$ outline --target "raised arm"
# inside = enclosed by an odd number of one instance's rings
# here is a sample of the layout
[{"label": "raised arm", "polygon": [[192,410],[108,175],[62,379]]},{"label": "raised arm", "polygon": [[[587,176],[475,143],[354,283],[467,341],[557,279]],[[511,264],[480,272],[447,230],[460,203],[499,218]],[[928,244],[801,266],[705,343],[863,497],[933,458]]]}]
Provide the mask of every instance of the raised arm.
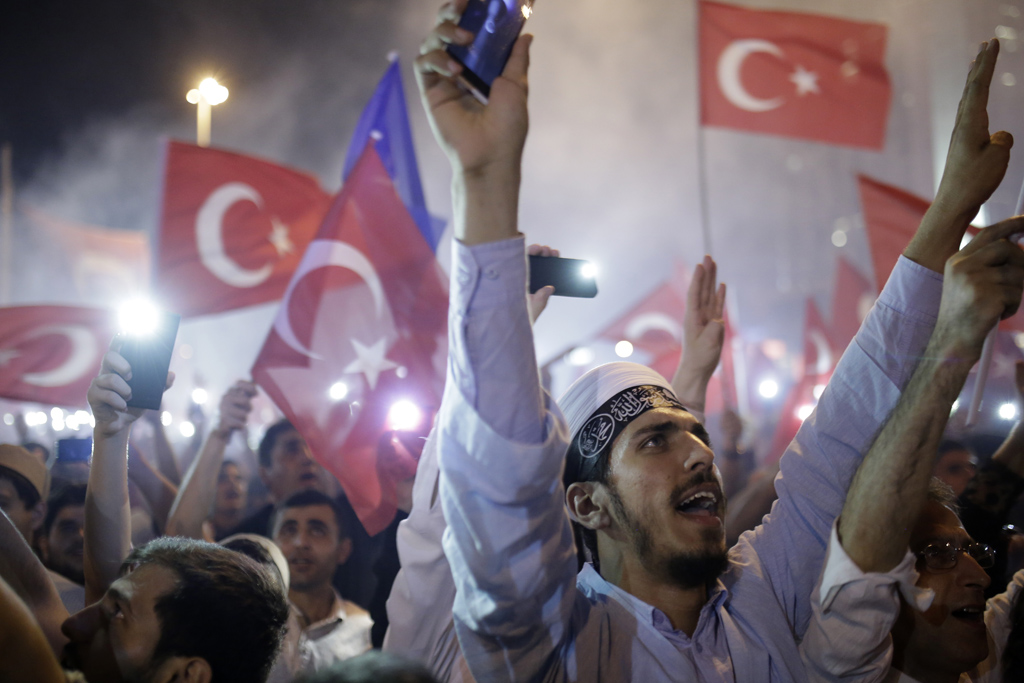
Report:
[{"label": "raised arm", "polygon": [[32,612],[4,579],[0,576],[0,652],[4,653],[0,660],[0,679],[8,683],[64,683],[65,679],[54,652],[50,648],[45,635],[33,617]]},{"label": "raised arm", "polygon": [[683,319],[684,345],[680,363],[672,380],[672,386],[679,400],[689,409],[704,415],[707,387],[721,357],[724,339],[724,311],[726,288],[724,283],[716,286],[717,268],[715,261],[706,255],[702,263],[696,267],[688,289],[687,304]]},{"label": "raised arm", "polygon": [[203,539],[203,523],[210,514],[215,499],[217,479],[227,446],[235,431],[244,429],[252,408],[252,400],[256,394],[256,386],[251,382],[239,379],[223,396],[220,403],[220,414],[217,426],[209,433],[198,455],[189,467],[171,510],[167,525],[167,535]]},{"label": "raised arm", "polygon": [[[89,476],[85,509],[84,569],[87,605],[98,600],[118,575],[121,563],[131,550],[131,525],[127,478],[129,437],[132,424],[145,411],[137,408],[128,408],[127,402],[132,396],[127,380],[131,377],[131,365],[118,353],[119,343],[116,338],[104,358],[99,375],[92,382],[88,392],[88,398],[95,420],[92,463]],[[168,374],[167,387],[173,380],[173,374]]]}]

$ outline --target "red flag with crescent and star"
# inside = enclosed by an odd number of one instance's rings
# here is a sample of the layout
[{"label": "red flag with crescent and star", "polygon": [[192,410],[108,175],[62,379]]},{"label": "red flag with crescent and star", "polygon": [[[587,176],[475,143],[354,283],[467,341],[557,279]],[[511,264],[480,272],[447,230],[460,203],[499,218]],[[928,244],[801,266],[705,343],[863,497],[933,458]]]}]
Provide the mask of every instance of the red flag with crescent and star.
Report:
[{"label": "red flag with crescent and star", "polygon": [[252,375],[304,437],[315,458],[337,477],[366,530],[372,535],[388,526],[396,511],[396,479],[412,477],[416,467],[395,467],[381,438],[389,431],[388,412],[399,401],[409,402],[422,413],[421,425],[407,427],[427,431],[430,414],[439,407],[444,375],[448,301],[447,282],[433,252],[400,198],[372,143],[368,145],[332,205],[291,280],[271,330],[252,369]]},{"label": "red flag with crescent and star", "polygon": [[162,307],[188,317],[220,312],[281,299],[304,250],[316,232],[332,199],[312,176],[262,160],[225,151],[170,141],[168,145],[158,248],[155,266],[155,291]]},{"label": "red flag with crescent and star", "polygon": [[823,142],[831,144],[878,149],[883,148],[891,94],[890,81],[884,65],[887,29],[883,24],[860,22],[813,14],[749,9],[705,0],[700,5],[700,38],[701,119],[703,124]]},{"label": "red flag with crescent and star", "polygon": [[117,329],[115,314],[106,309],[46,305],[0,308],[0,397],[52,405],[88,408],[86,395],[91,381],[98,371],[104,354]]}]

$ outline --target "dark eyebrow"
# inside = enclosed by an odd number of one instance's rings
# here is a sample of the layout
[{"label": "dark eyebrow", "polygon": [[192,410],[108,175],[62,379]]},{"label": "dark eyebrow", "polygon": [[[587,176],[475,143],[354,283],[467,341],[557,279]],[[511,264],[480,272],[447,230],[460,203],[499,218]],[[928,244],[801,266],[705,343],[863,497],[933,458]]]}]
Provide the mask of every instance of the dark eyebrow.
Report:
[{"label": "dark eyebrow", "polygon": [[309,526],[324,529],[326,530],[328,528],[328,524],[321,520],[316,519],[312,519],[308,521]]},{"label": "dark eyebrow", "polygon": [[676,422],[667,420],[665,421],[649,425],[638,429],[633,436],[632,442],[637,443],[654,434],[660,434],[665,435],[674,434],[682,429]]},{"label": "dark eyebrow", "polygon": [[119,603],[127,613],[131,616],[132,614],[131,601],[126,595],[115,586],[111,585],[108,589],[108,593],[115,601]]}]

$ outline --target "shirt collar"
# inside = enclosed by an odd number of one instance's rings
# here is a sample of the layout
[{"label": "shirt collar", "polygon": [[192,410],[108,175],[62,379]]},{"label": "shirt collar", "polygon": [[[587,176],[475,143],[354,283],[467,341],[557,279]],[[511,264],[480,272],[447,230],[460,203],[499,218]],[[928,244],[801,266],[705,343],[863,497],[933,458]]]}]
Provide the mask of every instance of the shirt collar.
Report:
[{"label": "shirt collar", "polygon": [[347,614],[344,601],[335,589],[332,588],[333,598],[332,605],[327,617],[317,622],[308,624],[303,630],[307,631],[330,625],[342,621],[347,618]]},{"label": "shirt collar", "polygon": [[[588,561],[577,577],[577,586],[583,591],[607,596],[614,599],[632,612],[638,621],[647,623],[660,632],[667,634],[686,638],[685,634],[674,629],[670,620],[664,612],[605,580]],[[695,635],[701,631],[704,623],[711,613],[721,608],[728,596],[728,591],[721,580],[717,580],[709,592],[708,599],[702,609]]]}]

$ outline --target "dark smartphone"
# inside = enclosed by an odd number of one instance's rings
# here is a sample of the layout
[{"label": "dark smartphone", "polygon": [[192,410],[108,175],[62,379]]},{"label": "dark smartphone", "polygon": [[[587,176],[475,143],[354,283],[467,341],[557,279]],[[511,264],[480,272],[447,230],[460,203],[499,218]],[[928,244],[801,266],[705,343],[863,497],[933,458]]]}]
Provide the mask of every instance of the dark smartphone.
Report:
[{"label": "dark smartphone", "polygon": [[545,286],[551,285],[555,287],[554,295],[561,296],[592,298],[598,294],[596,279],[592,271],[594,265],[584,260],[547,256],[529,255],[530,278],[529,291],[533,293]]},{"label": "dark smartphone", "polygon": [[130,364],[132,376],[128,383],[132,391],[132,397],[127,406],[137,408],[156,409],[160,407],[181,316],[173,313],[161,313],[153,330],[142,334],[121,332],[123,340],[120,353]]},{"label": "dark smartphone", "polygon": [[533,0],[469,0],[458,26],[471,32],[475,35],[473,42],[467,46],[448,45],[447,52],[464,67],[458,79],[477,99],[486,105],[492,83],[502,72],[511,53],[512,48],[532,10]]}]

